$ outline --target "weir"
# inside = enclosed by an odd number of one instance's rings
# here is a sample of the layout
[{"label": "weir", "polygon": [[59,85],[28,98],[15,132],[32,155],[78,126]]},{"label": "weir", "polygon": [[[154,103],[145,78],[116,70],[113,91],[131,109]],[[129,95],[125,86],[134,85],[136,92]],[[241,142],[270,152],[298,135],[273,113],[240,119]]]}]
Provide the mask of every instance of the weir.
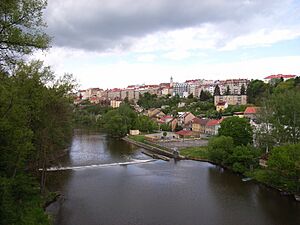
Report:
[{"label": "weir", "polygon": [[[152,159],[140,160],[136,159],[136,160],[126,162],[122,162],[105,164],[99,164],[83,166],[78,166],[60,167],[51,167],[46,169],[46,171],[53,172],[58,171],[73,170],[77,170],[91,168],[102,168],[116,166],[124,166],[137,164],[148,163],[156,161],[156,159]],[[44,169],[40,168],[39,171],[41,171]]]}]

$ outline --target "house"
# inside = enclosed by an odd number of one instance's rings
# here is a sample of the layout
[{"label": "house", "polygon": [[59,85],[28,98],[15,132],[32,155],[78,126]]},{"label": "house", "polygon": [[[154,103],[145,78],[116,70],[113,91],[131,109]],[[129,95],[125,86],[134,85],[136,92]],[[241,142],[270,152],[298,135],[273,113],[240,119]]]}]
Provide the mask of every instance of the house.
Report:
[{"label": "house", "polygon": [[179,112],[178,123],[179,126],[189,126],[191,129],[191,123],[192,121],[195,117],[192,113],[188,112]]},{"label": "house", "polygon": [[197,132],[204,134],[206,129],[206,125],[209,120],[208,119],[198,118],[194,118],[192,121],[192,131]]},{"label": "house", "polygon": [[218,133],[218,131],[220,127],[220,125],[223,120],[223,119],[218,120],[214,119],[213,120],[209,120],[206,125],[206,128],[205,133],[211,135],[217,135]]},{"label": "house", "polygon": [[244,112],[244,117],[247,118],[251,119],[252,120],[257,118],[258,111],[260,110],[260,107],[247,107]]},{"label": "house", "polygon": [[111,100],[110,102],[110,106],[113,108],[119,108],[121,103],[123,102],[119,100]]},{"label": "house", "polygon": [[160,118],[159,122],[162,123],[169,124],[169,121],[170,123],[173,119],[173,117],[169,115],[167,115],[163,116],[162,118]]},{"label": "house", "polygon": [[140,134],[140,131],[138,130],[131,130],[130,129],[129,134],[135,136]]},{"label": "house", "polygon": [[170,122],[172,132],[173,130],[174,132],[176,128],[178,123],[178,119],[177,118],[173,118]]},{"label": "house", "polygon": [[180,138],[193,137],[194,137],[194,132],[193,131],[185,130],[181,130],[175,133],[175,134],[179,135]]},{"label": "house", "polygon": [[165,116],[166,116],[160,109],[154,108],[153,109],[149,109],[149,110],[145,112],[145,115],[151,118],[158,120]]},{"label": "house", "polygon": [[227,107],[228,109],[228,105],[227,102],[221,101],[217,103],[216,107],[216,111],[220,112],[220,111],[224,112]]},{"label": "house", "polygon": [[196,119],[195,117],[192,121],[192,131],[199,134],[200,136],[200,133],[204,134],[206,129],[206,125],[209,120],[207,119],[201,119],[196,117]]},{"label": "house", "polygon": [[200,119],[196,117],[196,119],[195,117],[192,121],[192,130],[193,132],[197,132],[200,133],[201,121],[200,123],[201,120]]}]

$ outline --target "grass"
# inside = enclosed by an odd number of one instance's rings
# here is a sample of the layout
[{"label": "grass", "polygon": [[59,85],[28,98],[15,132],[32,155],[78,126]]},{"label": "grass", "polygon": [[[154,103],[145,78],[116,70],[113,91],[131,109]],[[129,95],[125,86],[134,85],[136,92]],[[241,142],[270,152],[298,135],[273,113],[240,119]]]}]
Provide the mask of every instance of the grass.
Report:
[{"label": "grass", "polygon": [[135,136],[129,136],[129,138],[138,142],[140,142],[144,143],[145,141],[145,136],[143,135],[137,135]]},{"label": "grass", "polygon": [[195,147],[191,147],[185,148],[181,150],[180,151],[180,155],[193,158],[200,159],[208,159],[208,153],[207,146],[197,146]]}]

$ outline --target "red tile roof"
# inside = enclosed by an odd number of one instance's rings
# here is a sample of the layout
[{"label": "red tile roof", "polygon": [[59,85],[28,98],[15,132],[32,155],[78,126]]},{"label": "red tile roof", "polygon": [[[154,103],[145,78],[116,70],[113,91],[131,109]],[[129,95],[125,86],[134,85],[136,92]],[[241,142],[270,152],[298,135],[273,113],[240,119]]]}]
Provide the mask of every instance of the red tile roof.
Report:
[{"label": "red tile roof", "polygon": [[282,78],[286,79],[290,78],[294,78],[297,76],[295,75],[288,75],[279,74],[275,75],[271,75],[264,78],[265,79],[278,79]]},{"label": "red tile roof", "polygon": [[223,118],[219,120],[209,120],[206,125],[207,126],[215,126],[219,124],[223,121]]},{"label": "red tile roof", "polygon": [[245,111],[244,110],[244,114],[256,114],[259,108],[260,107],[247,107]]},{"label": "red tile roof", "polygon": [[195,124],[201,124],[201,120],[200,119],[196,117],[197,118],[192,119],[192,123]]},{"label": "red tile roof", "polygon": [[167,115],[161,118],[163,120],[169,119],[173,119],[173,117],[169,115]]},{"label": "red tile roof", "polygon": [[222,101],[218,102],[217,105],[218,106],[225,106],[226,104],[226,102],[222,102],[224,101],[220,102]]},{"label": "red tile roof", "polygon": [[188,130],[181,130],[177,132],[176,133],[176,134],[184,136],[189,136],[193,135],[193,132]]}]

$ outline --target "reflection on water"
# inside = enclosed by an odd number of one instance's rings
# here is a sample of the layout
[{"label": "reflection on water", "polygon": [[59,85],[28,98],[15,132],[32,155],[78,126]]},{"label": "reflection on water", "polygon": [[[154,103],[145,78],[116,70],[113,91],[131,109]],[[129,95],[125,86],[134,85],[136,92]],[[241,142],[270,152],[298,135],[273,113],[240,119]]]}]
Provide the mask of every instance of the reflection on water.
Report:
[{"label": "reflection on water", "polygon": [[[241,178],[227,171],[223,171],[211,164],[192,161],[167,162],[161,161],[151,162],[151,163],[136,165],[86,169],[77,171],[56,172],[51,174],[51,183],[49,187],[53,190],[60,190],[64,193],[65,199],[61,204],[57,203],[57,217],[56,224],[64,225],[89,224],[121,225],[125,224],[161,224],[165,225],[214,224],[300,224],[300,204],[279,195],[276,191],[271,191],[252,182],[242,182]],[[109,139],[104,134],[77,132],[74,136],[69,162],[64,162],[73,165],[88,165],[99,163],[121,162],[137,158],[142,159],[148,158],[141,154],[140,150],[128,144],[121,140]]]},{"label": "reflection on water", "polygon": [[132,145],[119,139],[113,139],[106,136],[108,135],[93,131],[75,130],[75,131],[70,150],[70,154],[60,160],[60,166],[82,166],[98,164],[104,164],[129,161],[133,159],[143,159],[148,158],[140,153],[135,146]]}]

